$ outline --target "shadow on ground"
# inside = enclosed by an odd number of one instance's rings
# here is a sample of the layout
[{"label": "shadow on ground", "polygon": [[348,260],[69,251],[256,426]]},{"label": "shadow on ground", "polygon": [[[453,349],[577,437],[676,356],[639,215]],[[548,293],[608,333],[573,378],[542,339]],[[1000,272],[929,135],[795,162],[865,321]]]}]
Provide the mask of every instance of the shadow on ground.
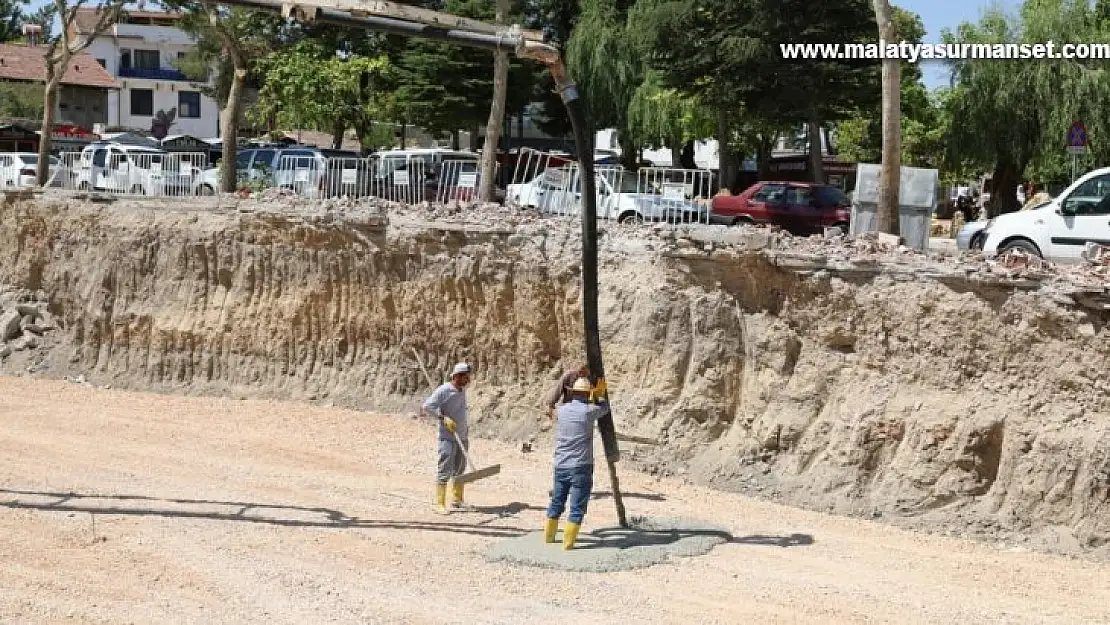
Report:
[{"label": "shadow on ground", "polygon": [[[350,516],[340,511],[328,508],[207,500],[160,498],[136,495],[101,495],[0,489],[0,507],[45,511],[86,513],[104,515],[141,516],[196,519],[264,524],[288,527],[300,527],[334,529],[390,529],[458,533],[497,538],[508,538],[526,535],[528,531],[512,527],[488,525],[493,519],[480,523],[407,521],[368,519]],[[480,512],[485,509],[503,519],[531,506],[515,502],[506,506],[494,508],[474,508]]]}]

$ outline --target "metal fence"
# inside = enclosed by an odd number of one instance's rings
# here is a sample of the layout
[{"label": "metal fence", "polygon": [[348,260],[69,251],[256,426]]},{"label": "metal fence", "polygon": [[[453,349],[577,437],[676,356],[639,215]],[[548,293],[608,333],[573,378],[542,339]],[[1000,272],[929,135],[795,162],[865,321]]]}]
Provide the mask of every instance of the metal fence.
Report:
[{"label": "metal fence", "polygon": [[[673,223],[710,223],[713,173],[707,170],[688,170],[664,168],[645,168],[635,171],[607,165],[595,167],[597,218],[616,220],[623,223],[662,222]],[[582,208],[581,173],[577,162],[567,162],[562,156],[538,153],[521,155],[514,172],[513,181],[506,190],[506,204],[536,210],[546,215],[580,217]]]},{"label": "metal fence", "polygon": [[[236,173],[236,189],[259,193],[274,188],[307,199],[361,198],[372,197],[402,204],[476,202],[481,180],[480,163],[477,158],[439,160],[427,155],[385,153],[368,157],[326,157],[321,153],[299,152],[295,155],[281,155],[272,161],[240,163]],[[51,186],[76,191],[93,190],[112,194],[154,196],[214,195],[220,187],[221,167],[210,167],[206,153],[153,152],[112,146],[101,149],[61,155],[52,167]],[[632,171],[617,166],[595,166],[598,218],[629,223],[653,222],[708,223],[711,218],[711,200],[716,183],[713,171],[650,167]],[[523,148],[493,180],[506,183],[502,191],[506,206],[534,209],[548,216],[580,218],[582,208],[581,169],[568,155]],[[0,186],[19,186],[34,183],[23,171],[5,171],[0,160]]]},{"label": "metal fence", "polygon": [[79,153],[65,153],[61,154],[48,186],[73,191],[94,191],[120,195],[153,196],[184,196],[197,194],[197,187],[205,182],[205,174],[208,170],[208,158],[206,153],[171,153],[106,149]]}]

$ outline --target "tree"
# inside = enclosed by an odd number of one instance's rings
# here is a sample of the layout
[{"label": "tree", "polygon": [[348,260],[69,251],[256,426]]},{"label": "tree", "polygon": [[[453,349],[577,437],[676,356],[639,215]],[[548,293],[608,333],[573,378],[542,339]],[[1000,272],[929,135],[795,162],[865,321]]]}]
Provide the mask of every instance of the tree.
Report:
[{"label": "tree", "polygon": [[279,18],[256,11],[222,7],[209,1],[203,3],[169,0],[164,3],[169,9],[183,11],[182,29],[197,39],[197,47],[192,57],[179,67],[196,79],[207,81],[213,65],[217,67],[216,98],[221,107],[222,166],[220,178],[220,191],[233,192],[236,188],[236,160],[239,122],[242,118],[243,94],[248,75],[255,62],[274,49],[276,42],[280,41],[283,23]]},{"label": "tree", "polygon": [[[493,94],[489,117],[486,128],[485,143],[481,159],[479,198],[486,203],[492,201],[498,149],[500,141],[500,132],[504,122],[510,63],[508,52],[498,50],[495,54],[494,69]],[[496,4],[495,22],[499,24],[505,25],[511,8],[509,0],[495,0]]]},{"label": "tree", "polygon": [[[1110,152],[1110,80],[1105,59],[1036,59],[989,62],[961,59],[951,61],[956,85],[946,103],[951,120],[946,137],[950,162],[971,163],[992,170],[994,186],[988,217],[1019,209],[1013,190],[1023,180],[1027,167],[1034,161],[1044,166],[1063,156],[1065,133],[1074,119],[1085,120],[1091,140],[1091,162],[1105,162]],[[986,11],[978,23],[962,23],[955,32],[945,32],[944,39],[948,43],[992,44],[1054,42],[1058,45],[1110,40],[1110,17],[1106,16],[1107,2],[1092,4],[1084,0],[1027,0],[1017,16],[996,8]]]},{"label": "tree", "polygon": [[6,117],[28,119],[41,119],[43,114],[43,95],[41,87],[34,83],[26,82],[0,82],[0,117]]},{"label": "tree", "polygon": [[61,21],[61,31],[58,37],[52,39],[46,47],[44,58],[46,69],[41,134],[36,175],[36,185],[43,186],[47,182],[49,170],[50,139],[58,104],[58,95],[60,84],[72,57],[84,51],[102,34],[118,21],[124,5],[124,0],[104,0],[95,6],[95,20],[87,32],[77,33],[75,21],[79,10],[85,8],[85,0],[76,0],[71,4],[66,0],[54,0],[54,8]]},{"label": "tree", "polygon": [[[882,155],[877,214],[878,231],[897,235],[900,229],[901,122],[900,101],[901,89],[900,60],[894,57],[882,60]],[[874,0],[874,10],[881,42],[896,43],[898,34],[894,25],[891,8],[888,0]]]},{"label": "tree", "polygon": [[357,55],[339,56],[316,39],[305,39],[291,48],[270,54],[261,61],[258,68],[263,81],[257,106],[250,114],[256,121],[273,120],[283,128],[308,128],[332,132],[336,149],[341,147],[342,139],[347,129],[354,126],[365,149],[372,141],[372,126],[375,121],[390,120],[392,104],[390,91],[393,86],[392,66],[384,53],[372,58]]},{"label": "tree", "polygon": [[10,41],[16,39],[20,34],[20,29],[24,19],[23,8],[29,4],[29,0],[0,0],[0,43]]},{"label": "tree", "polygon": [[[400,85],[397,94],[399,111],[403,120],[420,126],[432,133],[451,133],[456,144],[460,128],[473,129],[486,122],[492,102],[493,86],[493,60],[488,52],[420,39],[410,39],[399,61]],[[488,21],[492,16],[487,0],[447,0],[443,8],[447,13]]]}]

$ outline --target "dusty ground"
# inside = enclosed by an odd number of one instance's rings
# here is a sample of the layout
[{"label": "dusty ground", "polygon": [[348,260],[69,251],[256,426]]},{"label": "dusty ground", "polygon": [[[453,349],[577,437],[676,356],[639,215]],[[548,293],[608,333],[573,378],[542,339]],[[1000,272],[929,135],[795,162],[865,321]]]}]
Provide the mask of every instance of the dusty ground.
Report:
[{"label": "dusty ground", "polygon": [[[633,513],[692,516],[730,528],[736,538],[707,555],[622,574],[570,574],[489,564],[482,555],[493,542],[539,528],[548,478],[547,451],[525,455],[503,444],[477,441],[478,460],[503,463],[503,474],[471,488],[470,499],[483,511],[438,517],[429,508],[432,429],[413,420],[289,403],[203,399],[137,394],[54,381],[0,377],[0,553],[0,623],[194,623],[233,622],[300,623],[692,623],[1102,623],[1110,621],[1110,569],[1091,563],[1034,553],[1006,552],[962,540],[921,536],[871,522],[820,515],[624,471],[623,484]],[[611,500],[595,499],[584,531],[613,523]]]}]

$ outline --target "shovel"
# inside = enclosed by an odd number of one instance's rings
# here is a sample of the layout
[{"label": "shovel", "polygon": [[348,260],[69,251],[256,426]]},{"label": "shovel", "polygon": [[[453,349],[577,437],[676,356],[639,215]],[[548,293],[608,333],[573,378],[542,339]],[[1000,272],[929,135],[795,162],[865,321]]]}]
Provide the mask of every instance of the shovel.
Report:
[{"label": "shovel", "polygon": [[[454,483],[460,485],[465,484],[498,474],[501,468],[499,464],[479,469],[476,468],[477,465],[473,462],[466,448],[463,444],[457,432],[451,432],[455,439],[456,443],[463,454],[470,471],[461,475],[453,476]],[[419,364],[428,384],[434,388],[435,385],[416,350],[412,348],[413,353]]]},{"label": "shovel", "polygon": [[498,474],[501,468],[500,464],[490,466],[485,468],[477,469],[466,448],[457,434],[453,432],[457,444],[463,453],[467,463],[470,468],[470,472],[454,476],[453,480],[455,484],[465,484]]}]

